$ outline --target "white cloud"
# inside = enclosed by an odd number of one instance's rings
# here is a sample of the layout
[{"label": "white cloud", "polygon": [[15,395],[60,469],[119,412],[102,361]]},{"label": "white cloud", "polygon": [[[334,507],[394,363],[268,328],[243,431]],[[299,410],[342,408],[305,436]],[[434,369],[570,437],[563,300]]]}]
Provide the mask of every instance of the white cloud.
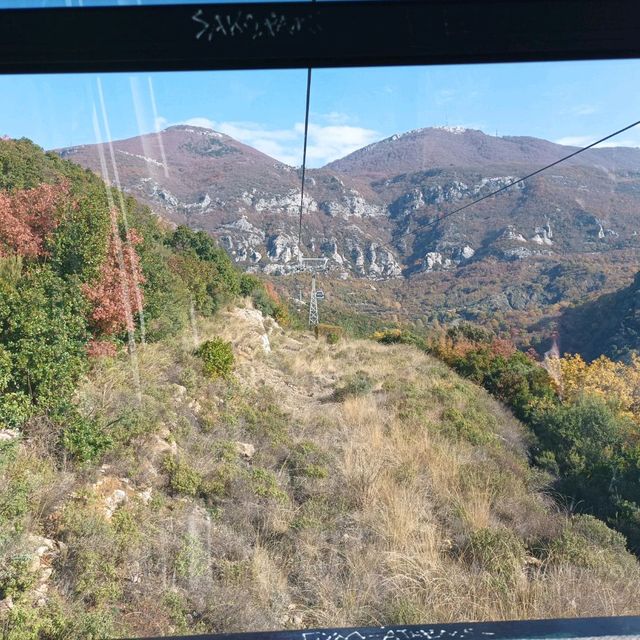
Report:
[{"label": "white cloud", "polygon": [[571,146],[583,147],[588,145],[595,141],[596,138],[589,136],[567,136],[553,141],[557,144]]},{"label": "white cloud", "polygon": [[208,118],[200,117],[194,117],[179,123],[182,124],[187,125],[209,129],[214,129],[214,122]]},{"label": "white cloud", "polygon": [[156,131],[160,131],[164,129],[168,126],[169,122],[168,121],[165,117],[161,116],[157,116],[154,122],[154,126]]},{"label": "white cloud", "polygon": [[434,98],[437,105],[441,106],[449,103],[453,101],[456,96],[456,90],[452,89],[441,89],[436,92]]},{"label": "white cloud", "polygon": [[599,109],[594,105],[586,104],[575,107],[572,112],[578,116],[584,116],[591,115],[598,112]]},{"label": "white cloud", "polygon": [[[366,128],[344,125],[334,125],[322,126],[310,123],[307,156],[312,162],[316,160],[318,164],[323,164],[342,157],[379,139],[377,132]],[[298,132],[302,134],[304,130],[304,125],[298,122],[295,126]]]},{"label": "white cloud", "polygon": [[623,147],[640,147],[640,139],[632,140],[634,139],[622,139],[618,140],[614,138],[597,146],[600,148]]},{"label": "white cloud", "polygon": [[317,117],[323,121],[329,124],[336,125],[340,125],[349,123],[352,119],[349,115],[341,112],[333,111],[325,114],[321,114]]},{"label": "white cloud", "polygon": [[[561,138],[554,141],[555,143],[563,145],[582,147],[588,146],[598,139],[598,135],[594,135],[590,136],[570,136]],[[633,138],[613,138],[598,145],[597,148],[626,147],[640,147],[640,138],[634,140]]]},{"label": "white cloud", "polygon": [[[304,130],[304,124],[299,122],[287,129],[274,129],[257,122],[215,121],[202,117],[193,117],[181,123],[211,129],[226,134],[271,156],[289,165],[296,166],[301,164]],[[342,124],[349,118],[346,114],[332,112],[328,114],[323,114],[317,118],[331,124],[324,125],[309,123],[307,158],[309,166],[321,166],[331,161],[342,157],[380,138],[377,132],[370,129]]]},{"label": "white cloud", "polygon": [[594,104],[586,103],[580,104],[575,104],[568,106],[563,107],[558,110],[558,114],[564,116],[587,116],[592,115],[600,111],[600,107]]}]

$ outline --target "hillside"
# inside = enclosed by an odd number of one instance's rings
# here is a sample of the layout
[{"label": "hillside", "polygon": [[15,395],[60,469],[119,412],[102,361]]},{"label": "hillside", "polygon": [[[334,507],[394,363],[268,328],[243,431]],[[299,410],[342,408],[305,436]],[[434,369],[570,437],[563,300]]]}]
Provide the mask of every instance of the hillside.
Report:
[{"label": "hillside", "polygon": [[[115,163],[122,188],[172,222],[216,234],[236,262],[270,273],[285,273],[296,267],[298,254],[297,238],[301,179],[298,171],[226,135],[204,128],[177,125],[161,132],[113,142],[113,162],[109,145],[87,145],[60,150],[61,156],[101,174],[101,153],[107,158],[108,176],[113,181]],[[363,258],[368,250],[367,238],[376,233],[376,226],[384,212],[377,195],[361,180],[347,178],[343,180],[332,171],[310,170],[305,200],[305,220],[306,242],[317,251],[331,251],[330,242],[362,256],[360,267],[354,267],[358,273],[390,277],[401,273],[389,252],[381,249],[377,257],[367,256],[367,271]],[[357,226],[344,228],[344,221],[355,222]]]},{"label": "hillside", "polygon": [[560,337],[560,346],[563,351],[582,354],[587,360],[592,360],[603,354],[615,359],[627,359],[632,352],[640,353],[640,274],[636,274],[634,281],[631,285],[609,294],[603,295],[583,304],[568,308],[561,316],[558,323],[558,330]]},{"label": "hillside", "polygon": [[[20,139],[0,141],[0,630],[5,640],[68,640],[191,632],[638,613],[637,588],[640,564],[626,549],[640,549],[637,430],[640,420],[630,391],[618,407],[598,397],[585,400],[578,384],[572,405],[560,400],[553,380],[537,361],[475,327],[457,328],[436,336],[427,356],[425,341],[391,330],[365,342],[349,339],[335,326],[321,339],[285,326],[296,322],[269,282],[239,272],[209,234],[163,224],[138,202],[107,186],[94,174]],[[588,512],[600,514],[629,539],[588,514],[569,515],[561,506],[573,497]],[[640,371],[619,370],[615,381],[634,382]],[[443,361],[477,383],[461,379]]]},{"label": "hillside", "polygon": [[[212,320],[197,319],[199,341],[218,336],[231,340],[237,364],[230,380],[209,381],[193,353],[195,336],[190,332],[146,347],[139,355],[141,398],[131,388],[127,358],[97,361],[77,391],[77,405],[111,427],[116,442],[96,463],[84,468],[60,466],[55,449],[40,426],[9,442],[5,451],[3,505],[19,491],[28,506],[8,521],[21,534],[13,541],[13,558],[29,559],[7,587],[5,567],[3,611],[10,628],[72,628],[72,637],[92,637],[330,626],[639,613],[636,590],[640,567],[619,536],[589,516],[566,517],[544,495],[544,478],[527,466],[524,428],[481,390],[411,346],[344,341],[332,346],[307,334],[287,332],[251,308],[229,308]],[[32,601],[39,603],[27,616]]]},{"label": "hillside", "polygon": [[[578,149],[537,138],[524,136],[492,136],[477,130],[460,127],[433,127],[399,133],[351,153],[343,158],[329,163],[326,168],[345,174],[365,176],[370,179],[384,178],[447,166],[483,168],[502,165],[523,166],[546,165]],[[640,159],[640,150],[631,148],[595,148],[578,157],[568,161],[567,166],[587,166],[615,170],[636,170]]]},{"label": "hillside", "polygon": [[[329,278],[351,290],[362,288],[358,280],[375,281],[395,295],[407,285],[412,319],[431,310],[475,320],[487,314],[542,315],[554,312],[553,305],[575,303],[595,293],[607,293],[630,282],[629,264],[637,264],[640,254],[637,221],[640,215],[640,150],[629,148],[594,149],[444,222],[435,222],[444,213],[576,150],[532,137],[492,137],[480,131],[455,128],[427,128],[396,135],[359,150],[320,169],[310,170],[303,228],[304,255],[323,255],[329,258]],[[114,156],[122,187],[168,220],[216,235],[236,263],[250,271],[276,275],[293,274],[298,270],[297,221],[300,193],[299,172],[220,133],[195,127],[175,126],[159,133],[113,142]],[[59,151],[63,157],[100,172],[100,150],[105,151],[110,175],[114,174],[107,146],[88,145]],[[465,294],[461,297],[459,282],[464,281]]]}]

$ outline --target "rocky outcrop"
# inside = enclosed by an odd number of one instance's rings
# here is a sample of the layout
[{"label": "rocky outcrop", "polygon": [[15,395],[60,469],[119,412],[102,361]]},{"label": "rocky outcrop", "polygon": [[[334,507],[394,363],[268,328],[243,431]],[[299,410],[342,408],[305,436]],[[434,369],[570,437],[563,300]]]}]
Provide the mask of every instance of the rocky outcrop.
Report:
[{"label": "rocky outcrop", "polygon": [[[22,559],[27,563],[24,570],[30,577],[28,590],[20,597],[25,597],[30,604],[35,607],[42,607],[48,602],[49,583],[54,571],[54,563],[60,554],[66,552],[66,545],[53,539],[33,534],[28,534],[20,541],[20,551],[13,556]],[[12,596],[9,595],[0,600],[0,620],[14,608],[15,604]]]},{"label": "rocky outcrop", "polygon": [[[475,130],[441,127],[408,131],[369,145],[320,169],[308,169],[303,208],[303,254],[329,257],[328,269],[339,277],[388,278],[414,273],[420,258],[426,271],[449,270],[488,258],[509,262],[553,255],[559,259],[578,253],[636,249],[640,196],[637,151],[594,150],[562,165],[561,173],[546,172],[522,184],[518,177],[558,159],[567,150],[550,142],[528,137],[498,137]],[[114,142],[122,187],[174,224],[187,224],[215,235],[237,264],[251,272],[285,276],[298,271],[298,221],[301,194],[301,172],[221,133],[194,126],[173,126],[160,133]],[[59,152],[93,171],[102,170],[97,145],[83,145]],[[502,189],[501,194],[447,221],[441,217],[454,208]],[[391,236],[400,240],[387,254],[380,250]],[[605,222],[615,219],[615,231]],[[556,229],[562,229],[562,239],[555,237]]]},{"label": "rocky outcrop", "polygon": [[17,430],[9,429],[0,429],[0,443],[5,443],[10,442],[18,438],[20,434]]},{"label": "rocky outcrop", "polygon": [[380,216],[385,214],[385,209],[381,206],[369,203],[357,190],[351,190],[344,193],[339,200],[332,200],[320,202],[319,209],[331,217],[340,217],[347,219],[353,216],[358,217],[371,217]]},{"label": "rocky outcrop", "polygon": [[281,263],[288,264],[294,259],[297,263],[300,256],[300,252],[296,238],[288,234],[280,233],[268,238],[267,247],[267,254],[271,261]]},{"label": "rocky outcrop", "polygon": [[426,253],[424,260],[424,271],[430,272],[439,269],[448,269],[454,267],[453,262],[449,258],[445,258],[442,253],[435,251]]},{"label": "rocky outcrop", "polygon": [[[241,197],[242,201],[248,206],[252,207],[256,212],[261,213],[267,212],[273,214],[298,215],[300,210],[300,200],[301,194],[299,189],[292,189],[282,194],[259,193],[255,188],[250,191],[245,191]],[[303,200],[303,214],[308,214],[318,211],[318,203],[306,194]]]},{"label": "rocky outcrop", "polygon": [[402,269],[396,260],[393,254],[390,250],[375,243],[371,243],[368,248],[367,252],[368,264],[368,277],[384,279],[398,277],[402,275]]},{"label": "rocky outcrop", "polygon": [[531,242],[541,245],[545,245],[549,246],[553,244],[553,234],[550,223],[548,222],[543,226],[535,228],[535,232],[532,238],[531,237]]}]

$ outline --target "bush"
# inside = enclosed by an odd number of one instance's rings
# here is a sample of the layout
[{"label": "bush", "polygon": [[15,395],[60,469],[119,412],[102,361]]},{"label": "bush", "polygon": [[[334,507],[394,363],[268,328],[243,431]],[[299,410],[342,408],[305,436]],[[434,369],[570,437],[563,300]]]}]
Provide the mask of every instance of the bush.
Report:
[{"label": "bush", "polygon": [[423,339],[408,331],[399,328],[385,329],[372,333],[372,339],[383,344],[408,344],[416,346],[421,349],[426,350],[426,344]]},{"label": "bush", "polygon": [[279,303],[275,305],[275,307],[272,316],[280,326],[285,327],[290,326],[291,322],[290,312],[288,307],[284,303]]},{"label": "bush", "polygon": [[62,435],[62,444],[77,462],[83,464],[97,461],[107,451],[113,446],[114,442],[111,436],[107,434],[97,420],[80,415],[76,410],[70,409],[64,418],[66,422]]},{"label": "bush", "polygon": [[560,536],[551,541],[546,551],[548,559],[553,564],[568,564],[587,569],[599,569],[603,571],[614,570],[619,563],[633,559],[626,551],[624,536],[608,528],[604,523],[589,515],[579,515],[572,518],[562,532]]},{"label": "bush", "polygon": [[19,428],[26,422],[33,412],[33,407],[28,397],[23,392],[13,392],[0,395],[0,428]]},{"label": "bush", "polygon": [[220,377],[227,378],[231,372],[235,361],[231,343],[217,337],[203,343],[195,353],[203,360],[205,374],[212,379]]},{"label": "bush", "polygon": [[283,502],[288,500],[288,496],[283,490],[279,488],[277,478],[273,472],[267,469],[261,468],[256,468],[251,470],[250,479],[252,489],[256,496],[275,500]]},{"label": "bush", "polygon": [[329,474],[329,469],[327,465],[328,459],[328,455],[312,442],[308,441],[304,441],[295,446],[287,458],[287,465],[292,477],[301,477],[319,479],[327,478]]},{"label": "bush", "polygon": [[28,554],[19,554],[7,559],[0,568],[0,600],[9,597],[16,598],[29,589],[35,584],[36,576],[30,568],[31,567],[32,557]]},{"label": "bush", "polygon": [[514,532],[506,528],[492,529],[485,528],[472,532],[469,536],[465,554],[470,563],[477,566],[490,573],[493,577],[512,582],[523,568],[526,554],[526,549],[523,543]]},{"label": "bush", "polygon": [[493,337],[490,331],[479,326],[467,322],[463,322],[447,329],[446,336],[455,343],[454,344],[462,340],[479,343],[488,343],[492,342]]},{"label": "bush", "polygon": [[188,534],[184,536],[175,558],[175,567],[176,573],[180,578],[187,579],[192,579],[204,575],[208,568],[208,564],[209,556],[199,537],[192,534]]},{"label": "bush", "polygon": [[336,344],[340,341],[344,334],[344,330],[339,325],[323,324],[321,323],[316,326],[314,330],[316,338],[320,336],[325,336],[327,343],[332,344]]},{"label": "bush", "polygon": [[455,408],[450,408],[445,410],[442,416],[442,427],[445,434],[452,435],[467,441],[475,445],[482,445],[494,442],[496,438],[488,423],[489,416],[482,415],[476,410],[468,409],[461,411]]},{"label": "bush", "polygon": [[334,392],[334,399],[337,401],[343,401],[350,396],[362,396],[371,392],[375,383],[370,376],[364,370],[358,370],[356,373],[343,377],[341,386],[337,387]]},{"label": "bush", "polygon": [[169,486],[174,492],[193,497],[197,496],[201,491],[203,484],[203,480],[202,475],[187,463],[172,456],[166,456],[164,463],[164,470],[169,474]]},{"label": "bush", "polygon": [[640,488],[637,482],[637,471],[640,465],[637,448],[629,446],[628,434],[633,432],[636,427],[624,418],[617,416],[615,410],[602,398],[591,396],[580,396],[575,403],[542,407],[533,414],[532,425],[539,442],[535,455],[539,464],[545,464],[550,471],[556,471],[559,476],[557,486],[565,495],[569,496],[585,510],[617,527],[627,535],[634,550],[640,550],[640,521],[634,514],[640,505]]},{"label": "bush", "polygon": [[245,297],[249,296],[256,290],[262,286],[261,281],[255,276],[247,273],[243,273],[240,277],[239,285],[240,295],[245,296]]}]

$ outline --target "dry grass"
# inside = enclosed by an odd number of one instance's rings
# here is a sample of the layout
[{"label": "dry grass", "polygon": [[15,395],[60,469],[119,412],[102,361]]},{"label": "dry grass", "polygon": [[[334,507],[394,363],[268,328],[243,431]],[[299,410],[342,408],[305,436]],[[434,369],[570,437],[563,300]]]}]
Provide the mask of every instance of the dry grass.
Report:
[{"label": "dry grass", "polygon": [[[523,427],[480,389],[462,380],[438,362],[407,346],[344,340],[332,346],[309,335],[270,330],[271,353],[264,353],[259,328],[241,312],[229,311],[198,327],[201,341],[217,334],[233,341],[239,355],[232,383],[208,384],[200,372],[191,335],[169,344],[150,345],[139,354],[143,402],[149,429],[120,451],[120,474],[149,464],[151,442],[175,440],[186,473],[172,482],[156,461],[156,475],[132,475],[135,484],[143,478],[154,487],[154,499],[148,504],[137,503],[129,535],[141,536],[145,544],[131,547],[115,570],[123,595],[118,602],[131,634],[249,630],[304,627],[625,614],[640,614],[637,592],[640,565],[623,551],[597,549],[591,540],[577,539],[578,550],[552,555],[545,550],[572,524],[535,487],[538,482],[526,465]],[[99,366],[80,391],[81,404],[108,416],[135,404],[126,363]],[[373,382],[335,402],[334,388],[359,371],[366,371]],[[472,421],[452,430],[443,416],[452,408]],[[233,447],[237,440],[257,447],[252,460],[244,460]],[[153,620],[134,616],[152,601],[159,611]],[[186,397],[176,398],[176,384],[188,379]],[[138,567],[139,582],[128,582],[132,564]],[[595,561],[604,554],[619,571]]]}]

